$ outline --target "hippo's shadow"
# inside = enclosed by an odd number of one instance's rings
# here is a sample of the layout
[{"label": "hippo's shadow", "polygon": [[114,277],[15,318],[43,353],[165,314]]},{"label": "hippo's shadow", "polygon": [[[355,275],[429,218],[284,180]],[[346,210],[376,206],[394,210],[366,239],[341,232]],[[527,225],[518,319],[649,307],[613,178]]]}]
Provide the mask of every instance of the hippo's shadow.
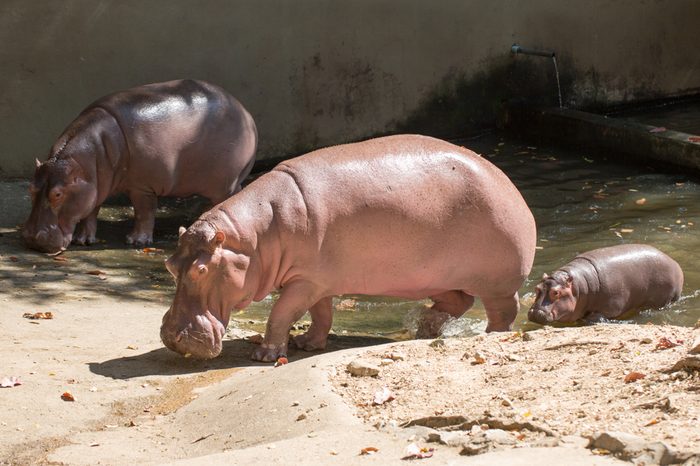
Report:
[{"label": "hippo's shadow", "polygon": [[[114,379],[127,380],[138,377],[162,375],[180,375],[204,372],[210,370],[257,366],[268,366],[272,364],[253,361],[249,358],[256,345],[246,340],[238,339],[224,341],[221,355],[216,358],[208,360],[200,360],[184,357],[164,347],[138,355],[117,358],[101,362],[88,362],[90,372]],[[327,350],[310,352],[290,348],[289,355],[290,362],[332,351],[391,343],[395,340],[383,337],[353,336],[345,336],[329,335]]]}]

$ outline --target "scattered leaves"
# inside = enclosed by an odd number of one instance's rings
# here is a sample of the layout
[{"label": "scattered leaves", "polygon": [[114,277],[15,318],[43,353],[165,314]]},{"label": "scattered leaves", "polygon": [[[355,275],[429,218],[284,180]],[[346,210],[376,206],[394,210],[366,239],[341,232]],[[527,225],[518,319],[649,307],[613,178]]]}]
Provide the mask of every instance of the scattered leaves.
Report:
[{"label": "scattered leaves", "polygon": [[371,447],[366,447],[361,450],[359,455],[361,456],[364,455],[370,455],[379,451],[379,449],[375,447],[369,446]]},{"label": "scattered leaves", "polygon": [[47,320],[53,319],[53,315],[52,312],[37,312],[35,313],[25,313],[24,312],[23,317],[29,319],[36,320],[40,319]]},{"label": "scattered leaves", "polygon": [[624,378],[624,382],[627,383],[632,383],[645,378],[646,376],[645,374],[638,372],[629,372]]},{"label": "scattered leaves", "polygon": [[61,396],[61,398],[63,401],[74,402],[75,400],[74,396],[69,392],[65,391]]}]

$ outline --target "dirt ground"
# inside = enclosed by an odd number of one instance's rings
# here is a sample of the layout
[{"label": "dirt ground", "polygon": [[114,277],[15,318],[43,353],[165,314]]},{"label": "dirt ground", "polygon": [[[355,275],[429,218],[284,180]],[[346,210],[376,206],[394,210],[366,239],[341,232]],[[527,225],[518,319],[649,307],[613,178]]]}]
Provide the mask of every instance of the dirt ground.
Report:
[{"label": "dirt ground", "polygon": [[[585,437],[604,431],[622,431],[665,444],[686,456],[700,451],[700,374],[694,369],[667,370],[688,355],[694,329],[668,326],[604,325],[477,336],[473,338],[388,343],[381,339],[333,335],[328,351],[317,353],[291,352],[289,364],[278,368],[249,361],[253,346],[244,333],[233,331],[225,342],[222,356],[208,362],[186,359],[165,349],[159,339],[160,321],[170,302],[170,292],[144,270],[86,259],[68,250],[63,262],[22,249],[16,227],[5,224],[0,233],[0,380],[21,383],[0,389],[0,465],[49,464],[266,464],[405,464],[412,444],[433,456],[420,461],[429,464],[530,464],[534,462],[566,464],[622,464],[603,450],[587,450]],[[346,372],[348,363],[359,358],[380,368],[377,376],[355,377]],[[29,319],[23,315],[51,311],[52,319]],[[147,261],[162,261],[164,254],[142,258]],[[489,441],[474,440],[485,432],[490,433]],[[374,403],[377,392],[387,395]]]}]

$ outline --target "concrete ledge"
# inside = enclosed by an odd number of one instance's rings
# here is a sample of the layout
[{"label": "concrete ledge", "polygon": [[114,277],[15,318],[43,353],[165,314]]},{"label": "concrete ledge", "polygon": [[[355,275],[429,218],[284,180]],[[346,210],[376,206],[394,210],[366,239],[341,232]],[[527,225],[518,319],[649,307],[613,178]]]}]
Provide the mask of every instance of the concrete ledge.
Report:
[{"label": "concrete ledge", "polygon": [[690,142],[693,135],[670,130],[655,131],[655,127],[647,125],[581,111],[554,108],[536,109],[524,107],[510,107],[507,112],[504,123],[508,131],[527,138],[575,146],[619,156],[624,159],[638,163],[653,161],[662,166],[690,169],[695,173],[700,173],[700,142]]}]

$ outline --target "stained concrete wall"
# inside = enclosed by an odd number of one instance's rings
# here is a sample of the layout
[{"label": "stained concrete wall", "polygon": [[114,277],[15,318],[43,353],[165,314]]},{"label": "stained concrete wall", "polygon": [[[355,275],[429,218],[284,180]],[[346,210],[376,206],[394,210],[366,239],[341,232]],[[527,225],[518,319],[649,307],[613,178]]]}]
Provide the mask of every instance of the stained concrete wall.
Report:
[{"label": "stained concrete wall", "polygon": [[494,124],[501,103],[516,96],[554,102],[552,63],[545,59],[509,55],[511,43],[553,49],[558,53],[566,103],[571,106],[616,102],[695,91],[700,88],[700,60],[696,48],[700,2],[693,0],[527,0],[346,0],[199,0],[1,0],[0,13],[0,175],[30,176],[33,157],[45,158],[49,147],[68,123],[90,102],[106,93],[144,83],[189,77],[217,82],[239,98],[255,117],[260,131],[260,158],[291,156],[318,147],[396,131],[423,132],[447,137],[468,133]]}]

